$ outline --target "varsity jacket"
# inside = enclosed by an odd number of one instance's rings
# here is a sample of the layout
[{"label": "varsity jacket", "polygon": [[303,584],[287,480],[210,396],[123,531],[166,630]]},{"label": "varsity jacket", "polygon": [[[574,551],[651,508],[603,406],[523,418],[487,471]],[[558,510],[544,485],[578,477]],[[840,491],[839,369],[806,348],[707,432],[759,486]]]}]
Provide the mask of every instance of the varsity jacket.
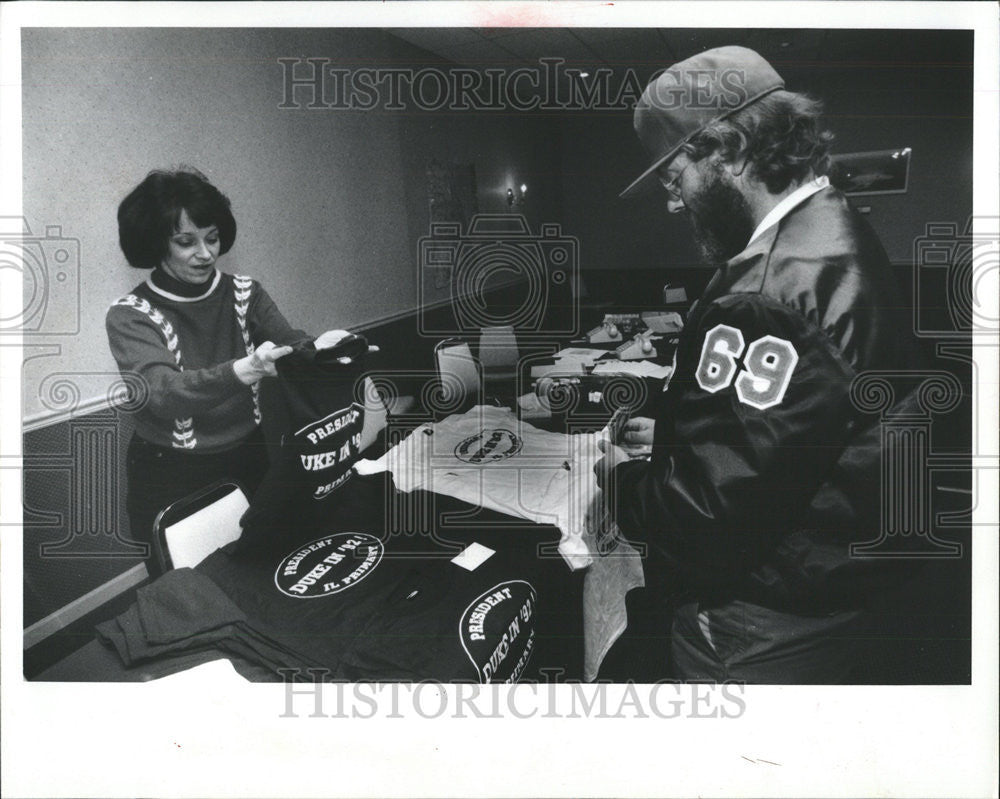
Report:
[{"label": "varsity jacket", "polygon": [[236,360],[253,353],[255,347],[268,339],[279,346],[306,338],[306,334],[291,327],[261,285],[248,277],[217,272],[203,292],[193,297],[176,293],[186,287],[172,285],[169,277],[156,273],[110,306],[106,316],[106,327],[111,351],[127,384],[136,387],[140,406],[134,415],[137,435],[153,444],[197,452],[215,452],[230,449],[248,436],[261,421],[257,384],[248,387],[239,381],[232,366]]},{"label": "varsity jacket", "polygon": [[876,416],[859,412],[849,398],[852,379],[865,370],[913,370],[921,365],[887,257],[872,230],[837,191],[829,187],[811,196],[718,271],[691,311],[677,349],[675,371],[657,411],[652,459],[622,463],[612,473],[615,518],[628,537],[645,541],[681,589],[698,601],[742,599],[780,610],[808,614],[855,608],[898,564],[850,558],[848,545],[879,538],[881,441]]}]

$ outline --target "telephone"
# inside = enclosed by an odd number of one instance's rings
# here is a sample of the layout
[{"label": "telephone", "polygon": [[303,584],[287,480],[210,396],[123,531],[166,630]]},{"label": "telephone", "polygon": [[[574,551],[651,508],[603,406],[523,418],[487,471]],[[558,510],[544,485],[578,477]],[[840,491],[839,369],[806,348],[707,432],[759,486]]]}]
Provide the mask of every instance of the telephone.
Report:
[{"label": "telephone", "polygon": [[607,343],[619,341],[629,338],[647,328],[641,315],[637,314],[605,314],[602,324],[594,328],[587,333],[587,339],[589,343]]},{"label": "telephone", "polygon": [[620,360],[637,360],[657,357],[657,352],[652,340],[654,334],[654,330],[647,330],[637,334],[631,339],[618,346],[614,351]]}]

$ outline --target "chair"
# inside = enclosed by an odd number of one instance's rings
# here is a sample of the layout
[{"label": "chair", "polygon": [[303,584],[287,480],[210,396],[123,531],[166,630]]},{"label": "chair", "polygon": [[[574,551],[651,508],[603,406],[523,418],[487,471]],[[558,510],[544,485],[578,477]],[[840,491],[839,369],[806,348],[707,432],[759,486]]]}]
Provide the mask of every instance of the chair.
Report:
[{"label": "chair", "polygon": [[519,352],[513,326],[482,327],[479,342],[478,357],[483,369],[485,390],[491,396],[496,398],[499,404],[510,404],[516,395],[519,361]]},{"label": "chair", "polygon": [[484,371],[487,380],[512,380],[516,377],[519,360],[519,353],[515,334],[512,326],[482,328],[479,341],[479,359]]},{"label": "chair", "polygon": [[240,519],[250,505],[245,492],[238,482],[223,479],[174,502],[159,513],[154,523],[154,549],[160,568],[164,572],[174,568],[193,567],[218,548],[241,537]]},{"label": "chair", "polygon": [[365,413],[361,435],[360,451],[363,452],[378,440],[379,433],[388,425],[388,414],[387,409],[374,384],[370,377],[365,377],[364,390],[364,401]]},{"label": "chair", "polygon": [[[473,355],[468,342],[455,338],[443,340],[434,349],[436,367],[445,395],[443,402],[453,412],[461,412],[480,402],[483,394],[483,384],[480,364]],[[458,398],[453,395],[454,391],[460,392]]]}]

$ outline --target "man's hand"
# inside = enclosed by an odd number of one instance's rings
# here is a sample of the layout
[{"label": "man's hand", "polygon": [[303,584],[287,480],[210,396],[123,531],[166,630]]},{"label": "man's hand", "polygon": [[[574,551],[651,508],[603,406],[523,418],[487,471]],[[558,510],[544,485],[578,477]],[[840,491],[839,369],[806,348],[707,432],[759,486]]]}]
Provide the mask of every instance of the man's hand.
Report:
[{"label": "man's hand", "polygon": [[254,353],[234,362],[233,367],[237,378],[245,385],[252,385],[264,377],[278,375],[274,362],[293,351],[291,346],[277,346],[269,341],[265,341],[256,348]]},{"label": "man's hand", "polygon": [[651,446],[653,442],[653,437],[655,420],[647,417],[633,417],[626,422],[623,431],[623,443],[631,445]]},{"label": "man's hand", "polygon": [[594,470],[598,485],[602,491],[608,491],[612,471],[618,464],[629,460],[628,455],[620,448],[611,444],[603,439],[599,439],[597,443],[604,456],[595,463]]}]

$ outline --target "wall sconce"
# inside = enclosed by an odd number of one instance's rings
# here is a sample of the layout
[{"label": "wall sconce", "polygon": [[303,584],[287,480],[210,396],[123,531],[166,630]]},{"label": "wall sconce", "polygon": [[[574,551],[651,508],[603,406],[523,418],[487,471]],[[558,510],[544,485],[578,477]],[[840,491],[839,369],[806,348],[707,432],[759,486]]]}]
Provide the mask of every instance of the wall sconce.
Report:
[{"label": "wall sconce", "polygon": [[527,185],[522,183],[517,190],[508,186],[506,194],[508,207],[519,206],[524,204],[527,190]]}]

